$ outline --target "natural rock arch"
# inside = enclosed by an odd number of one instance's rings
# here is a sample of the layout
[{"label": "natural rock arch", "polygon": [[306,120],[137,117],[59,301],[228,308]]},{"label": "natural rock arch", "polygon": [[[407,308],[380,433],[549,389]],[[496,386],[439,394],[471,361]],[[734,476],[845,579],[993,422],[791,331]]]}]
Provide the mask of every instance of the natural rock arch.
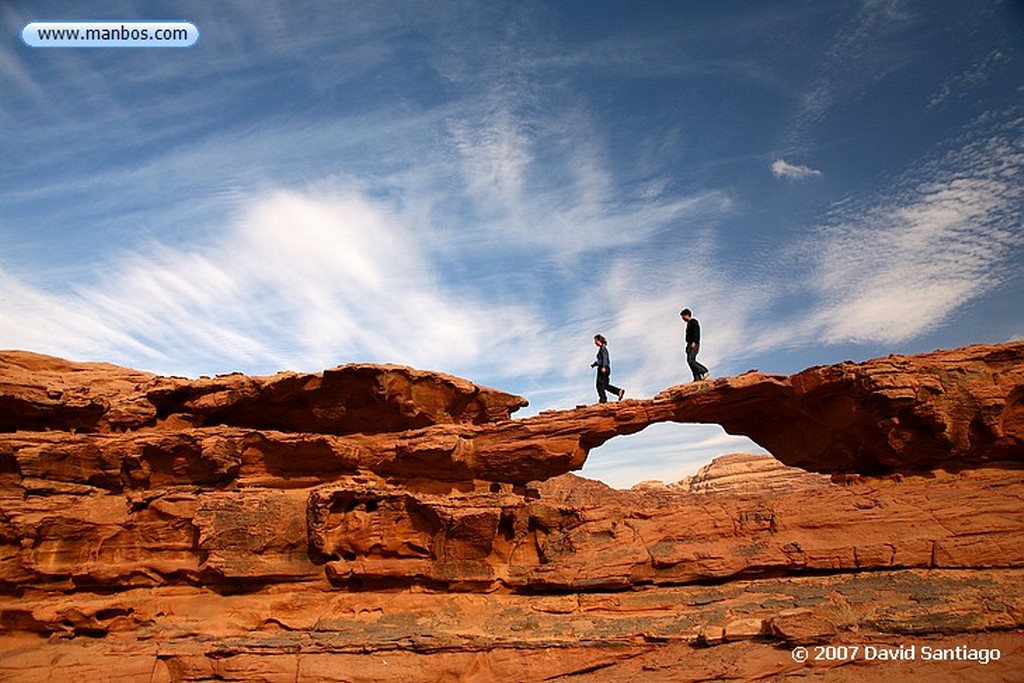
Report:
[{"label": "natural rock arch", "polygon": [[748,436],[785,464],[816,472],[877,474],[972,467],[991,462],[1024,460],[1024,436],[1017,416],[1024,414],[1024,342],[999,346],[976,346],[915,356],[893,356],[864,362],[810,368],[789,377],[752,372],[738,376],[671,387],[651,399],[599,405],[568,411],[542,413],[520,432],[550,435],[553,439],[576,438],[574,461],[582,465],[588,451],[619,435],[632,434],[652,424],[666,421],[720,424],[728,433]]}]

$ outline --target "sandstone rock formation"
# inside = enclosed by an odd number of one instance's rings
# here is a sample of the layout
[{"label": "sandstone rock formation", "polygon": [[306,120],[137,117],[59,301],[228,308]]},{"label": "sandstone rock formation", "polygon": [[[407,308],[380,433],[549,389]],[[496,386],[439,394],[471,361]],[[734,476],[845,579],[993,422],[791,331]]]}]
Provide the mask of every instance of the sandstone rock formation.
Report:
[{"label": "sandstone rock formation", "polygon": [[754,494],[769,491],[779,492],[821,488],[832,482],[830,477],[805,471],[799,468],[786,466],[770,455],[737,453],[717,457],[694,474],[670,485],[670,488],[685,492],[702,493]]},{"label": "sandstone rock formation", "polygon": [[[757,373],[671,388],[653,398],[511,419],[524,399],[447,376],[392,366],[344,366],[318,374],[186,380],[17,352],[0,353],[0,677],[4,680],[291,681],[749,680],[757,678],[1014,680],[1024,663],[1024,343],[814,368],[788,378]],[[835,476],[785,474],[734,458],[715,463],[682,487],[620,492],[569,474],[607,439],[666,420],[715,422],[758,441],[783,463]],[[876,652],[914,646],[915,658],[866,657],[869,645]],[[811,661],[795,661],[792,651],[808,646]],[[925,647],[949,654],[945,659],[924,658]]]},{"label": "sandstone rock formation", "polygon": [[527,404],[526,399],[475,385],[461,378],[399,366],[346,365],[318,374],[281,373],[270,378],[253,378],[237,374],[195,380],[162,377],[102,363],[71,363],[62,359],[24,352],[0,353],[0,431],[28,430],[33,431],[62,430],[106,433],[130,430],[214,426],[222,425],[284,431],[336,434],[397,432],[436,424],[483,423],[505,418]]}]

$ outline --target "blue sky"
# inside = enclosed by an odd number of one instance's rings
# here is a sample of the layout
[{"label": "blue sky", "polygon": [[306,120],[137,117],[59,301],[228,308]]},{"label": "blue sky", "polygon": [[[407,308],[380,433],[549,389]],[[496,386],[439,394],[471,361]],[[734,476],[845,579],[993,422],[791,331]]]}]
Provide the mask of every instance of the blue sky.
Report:
[{"label": "blue sky", "polygon": [[[638,398],[687,380],[678,310],[690,306],[705,331],[701,359],[718,377],[754,369],[787,374],[815,364],[1024,338],[1024,10],[1019,2],[952,1],[718,2],[260,2],[105,2],[92,2],[70,14],[66,2],[2,2],[0,10],[0,346],[190,376],[228,372],[316,371],[346,362],[394,362],[448,372],[529,397],[532,412],[593,402],[592,335],[608,336],[616,383]],[[622,487],[644,479],[676,480],[715,454],[754,448],[714,427],[653,428],[595,450],[584,473]],[[29,49],[19,38],[25,23],[51,19],[188,19],[202,31],[198,45],[185,49]]]}]

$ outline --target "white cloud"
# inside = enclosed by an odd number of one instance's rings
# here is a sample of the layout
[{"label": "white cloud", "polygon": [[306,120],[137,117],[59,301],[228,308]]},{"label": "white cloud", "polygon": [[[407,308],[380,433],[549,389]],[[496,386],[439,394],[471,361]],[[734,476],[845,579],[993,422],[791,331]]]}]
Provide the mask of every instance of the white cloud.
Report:
[{"label": "white cloud", "polygon": [[[446,289],[416,236],[404,228],[392,212],[357,195],[341,192],[326,197],[287,191],[274,191],[253,201],[231,229],[204,244],[178,249],[162,245],[125,257],[94,284],[75,286],[70,294],[49,294],[6,276],[0,302],[0,345],[114,360],[149,358],[149,370],[197,374],[238,369],[272,371],[288,367],[312,370],[352,361],[394,362],[450,370],[464,368],[497,349],[505,349],[514,342],[527,343],[538,336],[532,314],[519,306],[486,304]],[[505,371],[514,374],[530,367],[507,353]]]},{"label": "white cloud", "polygon": [[838,208],[828,226],[806,248],[818,254],[818,263],[812,284],[822,299],[822,307],[810,316],[822,340],[829,342],[860,341],[894,343],[909,340],[942,324],[953,311],[998,286],[1015,271],[1013,260],[1024,246],[1024,235],[1021,231],[1024,163],[1020,132],[1024,122],[1016,119],[1004,133],[968,142],[897,183],[876,203],[853,202]]},{"label": "white cloud", "polygon": [[463,174],[471,191],[487,200],[498,200],[508,207],[519,205],[526,170],[531,161],[530,140],[523,127],[511,110],[500,106],[481,121],[460,120],[451,123],[451,134],[463,164]]},{"label": "white cloud", "polygon": [[0,348],[21,348],[41,353],[88,360],[96,359],[96,349],[124,349],[138,355],[148,355],[153,351],[138,340],[120,330],[108,320],[96,314],[75,297],[63,297],[46,292],[22,281],[9,273],[0,270]]},{"label": "white cloud", "polygon": [[812,177],[818,177],[822,175],[821,171],[813,169],[804,165],[791,164],[782,159],[776,159],[771,165],[771,171],[774,176],[778,178],[785,178],[789,179],[800,180]]}]

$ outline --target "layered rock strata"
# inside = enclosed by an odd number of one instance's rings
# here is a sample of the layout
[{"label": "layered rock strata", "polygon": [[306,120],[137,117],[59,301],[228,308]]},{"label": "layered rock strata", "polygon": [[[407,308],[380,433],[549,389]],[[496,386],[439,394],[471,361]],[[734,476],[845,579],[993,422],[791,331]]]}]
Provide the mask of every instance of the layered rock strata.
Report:
[{"label": "layered rock strata", "polygon": [[800,468],[785,466],[771,455],[736,453],[718,457],[694,474],[667,486],[676,490],[694,493],[726,493],[741,494],[762,493],[767,490],[776,491],[789,491],[820,488],[831,481],[830,477],[805,471]]},{"label": "layered rock strata", "polygon": [[[0,356],[0,680],[47,680],[92,676],[100,680],[708,680],[779,676],[836,680],[865,666],[888,678],[942,677],[993,681],[1024,669],[1024,343],[814,368],[788,378],[757,373],[672,388],[652,398],[511,419],[526,400],[448,376],[391,366],[344,366],[318,374],[188,380],[14,352]],[[619,491],[568,474],[605,440],[661,421],[717,422],[762,444],[784,463],[836,476],[794,477],[788,484],[750,465],[742,485]],[[793,659],[793,647],[824,645],[888,648],[915,645],[917,658]],[[999,651],[998,660],[923,659],[923,647]]]}]

